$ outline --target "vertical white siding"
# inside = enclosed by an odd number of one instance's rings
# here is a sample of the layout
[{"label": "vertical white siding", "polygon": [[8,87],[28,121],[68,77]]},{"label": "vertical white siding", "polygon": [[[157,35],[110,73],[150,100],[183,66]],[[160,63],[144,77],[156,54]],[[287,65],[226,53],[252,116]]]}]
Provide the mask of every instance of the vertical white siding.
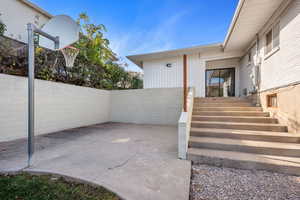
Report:
[{"label": "vertical white siding", "polygon": [[189,63],[189,82],[190,86],[195,88],[195,96],[198,97],[204,97],[205,95],[205,60],[204,60],[200,58],[199,54],[189,55],[189,60],[188,65]]},{"label": "vertical white siding", "polygon": [[[143,65],[144,73],[144,88],[171,88],[182,87],[183,81],[183,58],[178,56],[178,57],[167,58],[163,59],[147,61],[145,61]],[[169,68],[165,66],[167,63],[171,63],[173,66]]]},{"label": "vertical white siding", "polygon": [[3,23],[7,25],[7,30],[5,33],[6,36],[10,37],[23,42],[27,42],[27,23],[33,23],[39,27],[40,27],[46,23],[49,19],[49,18],[40,13],[17,0],[1,0],[0,5],[0,14],[1,14],[0,18]]},{"label": "vertical white siding", "polygon": [[[145,61],[143,65],[144,73],[144,88],[167,88],[182,87],[183,83],[183,56],[176,56],[178,57],[167,58],[148,61]],[[205,77],[206,63],[208,60],[220,58],[221,59],[225,56],[237,55],[234,53],[206,52],[203,55],[198,53],[188,55],[188,61],[187,59],[188,69],[188,76],[189,86],[194,87],[195,89],[195,97],[205,97]],[[239,76],[238,59],[234,58],[235,59],[227,59],[220,63],[216,60],[217,64],[216,68],[226,68],[231,67],[236,68],[236,95],[239,91]],[[167,68],[166,65],[168,63],[172,63],[172,68]]]}]

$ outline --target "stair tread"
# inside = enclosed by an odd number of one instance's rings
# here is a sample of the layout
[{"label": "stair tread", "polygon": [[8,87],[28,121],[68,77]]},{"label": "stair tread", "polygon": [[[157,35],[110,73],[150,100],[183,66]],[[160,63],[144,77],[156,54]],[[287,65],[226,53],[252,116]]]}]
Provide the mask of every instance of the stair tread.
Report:
[{"label": "stair tread", "polygon": [[230,122],[214,121],[200,121],[192,120],[192,123],[201,124],[213,124],[234,125],[247,125],[245,126],[249,125],[254,126],[254,125],[257,126],[265,126],[282,127],[286,127],[283,125],[279,124],[263,123],[252,123],[236,122]]},{"label": "stair tread", "polygon": [[261,163],[265,163],[280,166],[287,166],[300,168],[300,158],[283,156],[279,156],[260,154],[248,153],[231,151],[213,150],[209,149],[189,148],[188,150],[188,154],[192,154],[197,156],[215,157],[217,158],[233,160],[240,161],[247,161]]},{"label": "stair tread", "polygon": [[192,127],[191,130],[191,132],[199,132],[224,133],[236,134],[251,135],[257,135],[274,136],[280,136],[294,138],[300,138],[300,134],[295,134],[284,132],[279,132],[261,131],[247,130],[229,129],[223,129],[205,128],[198,128]]},{"label": "stair tread", "polygon": [[220,138],[206,137],[199,137],[191,136],[190,139],[191,142],[204,143],[220,144],[229,145],[235,145],[253,147],[259,147],[268,148],[279,149],[296,150],[300,150],[300,144],[294,143],[273,142],[265,141],[258,141],[239,139]]},{"label": "stair tread", "polygon": [[192,117],[200,117],[215,118],[238,118],[253,119],[276,119],[276,118],[261,116],[227,116],[211,115],[199,115],[195,114],[197,115],[192,115]]},{"label": "stair tread", "polygon": [[[257,108],[255,109],[260,108],[262,107],[250,106],[228,106],[226,107],[216,107],[216,108],[220,109],[221,108],[226,108],[224,109],[231,108],[247,108],[245,109],[252,108]],[[200,106],[196,106],[197,109],[204,108],[210,108],[208,109],[213,108],[215,107],[213,107]]]},{"label": "stair tread", "polygon": [[196,111],[199,112],[205,112],[205,113],[209,112],[213,113],[217,112],[224,113],[233,113],[231,112],[238,113],[266,113],[268,112],[258,111],[248,111],[250,110],[242,111],[232,111],[224,110],[222,111]]}]

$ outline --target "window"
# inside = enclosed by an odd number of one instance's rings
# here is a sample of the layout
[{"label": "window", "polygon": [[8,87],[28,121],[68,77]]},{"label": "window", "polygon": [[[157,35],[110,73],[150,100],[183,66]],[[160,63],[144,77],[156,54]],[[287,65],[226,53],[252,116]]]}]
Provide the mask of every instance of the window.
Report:
[{"label": "window", "polygon": [[267,107],[276,108],[277,108],[277,94],[270,94],[272,95],[267,95]]},{"label": "window", "polygon": [[280,43],[280,24],[279,22],[275,24],[269,32],[267,32],[266,37],[266,41],[265,54],[268,54],[273,50],[279,47]]}]

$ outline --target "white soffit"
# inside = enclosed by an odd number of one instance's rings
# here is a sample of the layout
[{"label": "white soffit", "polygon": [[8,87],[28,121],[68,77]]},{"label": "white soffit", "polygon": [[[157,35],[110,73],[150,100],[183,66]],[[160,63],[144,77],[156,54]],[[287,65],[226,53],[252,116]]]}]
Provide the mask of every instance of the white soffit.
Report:
[{"label": "white soffit", "polygon": [[251,43],[255,36],[263,27],[271,17],[274,12],[278,9],[280,5],[285,0],[240,0],[240,1],[231,25],[226,37],[224,44],[225,51],[238,50],[243,50]]},{"label": "white soffit", "polygon": [[186,54],[187,55],[204,52],[211,52],[209,51],[216,52],[222,52],[222,44],[220,43],[216,43],[218,44],[204,45],[187,48],[178,49],[165,51],[149,53],[145,54],[141,54],[137,55],[126,56],[127,58],[140,67],[143,68],[142,64],[144,60],[145,61],[149,60],[166,58],[178,56]]}]

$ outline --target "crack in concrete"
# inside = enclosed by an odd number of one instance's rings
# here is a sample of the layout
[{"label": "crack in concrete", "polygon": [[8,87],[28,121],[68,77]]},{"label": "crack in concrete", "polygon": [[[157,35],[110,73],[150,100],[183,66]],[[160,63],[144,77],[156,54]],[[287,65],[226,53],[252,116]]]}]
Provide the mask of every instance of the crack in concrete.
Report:
[{"label": "crack in concrete", "polygon": [[108,170],[111,170],[125,166],[130,160],[136,156],[137,155],[134,155],[130,157],[122,163],[113,167],[109,167]]}]

